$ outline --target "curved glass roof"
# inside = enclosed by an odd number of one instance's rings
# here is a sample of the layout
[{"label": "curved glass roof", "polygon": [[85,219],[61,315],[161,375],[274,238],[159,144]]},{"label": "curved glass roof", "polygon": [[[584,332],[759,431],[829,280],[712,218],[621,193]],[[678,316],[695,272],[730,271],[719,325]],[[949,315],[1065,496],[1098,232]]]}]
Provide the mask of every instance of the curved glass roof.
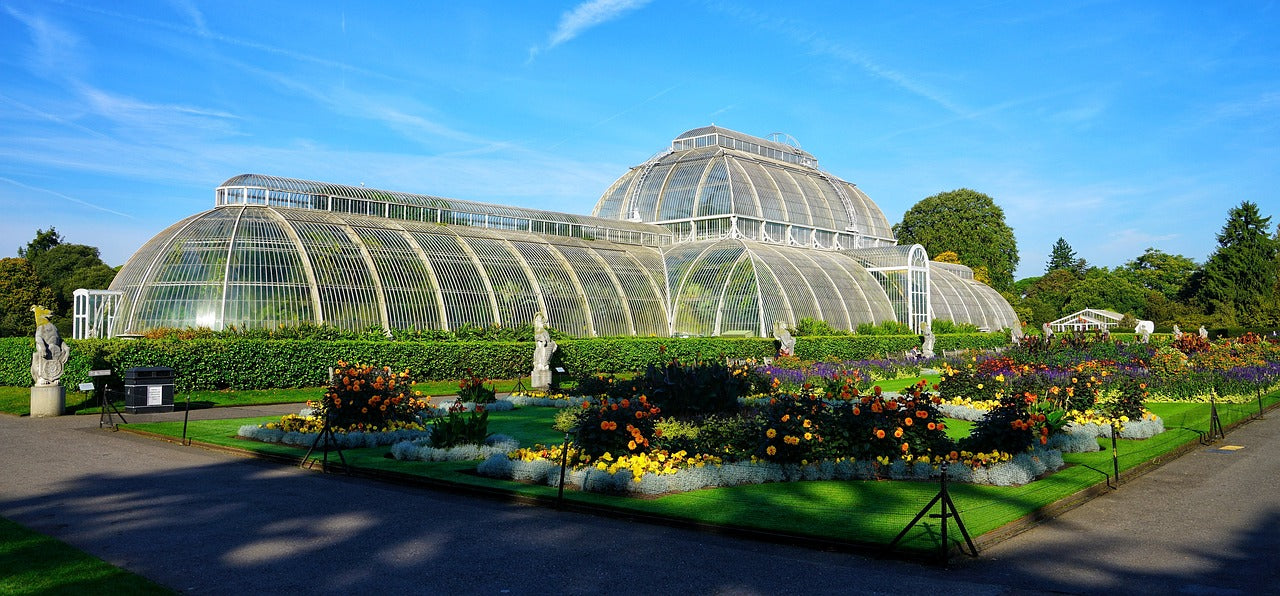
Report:
[{"label": "curved glass roof", "polygon": [[993,288],[972,279],[972,270],[962,265],[930,262],[930,302],[932,310],[932,318],[947,320],[957,323],[970,323],[982,330],[993,331],[1009,328],[1015,335],[1021,336],[1021,326],[1016,314],[1006,300]]},{"label": "curved glass roof", "polygon": [[603,194],[592,214],[602,218],[661,223],[697,218],[737,216],[831,231],[854,233],[875,241],[870,244],[893,244],[894,237],[890,224],[876,204],[857,187],[817,168],[815,158],[797,148],[716,127],[692,130],[673,140],[673,148],[628,171]]},{"label": "curved glass roof", "polygon": [[531,322],[536,311],[546,312],[549,325],[572,335],[668,335],[662,258],[656,248],[542,235],[519,231],[436,224],[322,211],[254,206],[221,207],[182,220],[148,242],[125,265],[110,287],[123,292],[117,332],[138,331],[158,327],[274,327],[279,324],[326,323],[342,328],[455,329],[463,324],[515,326]]},{"label": "curved glass roof", "polygon": [[732,239],[678,244],[666,252],[667,280],[671,295],[672,333],[705,336],[731,334],[768,336],[776,320],[791,326],[804,317],[823,320],[838,328],[851,329],[862,323],[877,323],[895,318],[893,306],[875,278],[853,259],[843,253],[818,251]]},{"label": "curved glass roof", "polygon": [[254,174],[243,174],[228,179],[215,190],[215,206],[259,205],[340,212],[402,220],[530,231],[535,233],[584,238],[602,238],[617,242],[655,246],[671,244],[671,233],[663,228],[643,223],[613,220],[555,212],[384,190]]}]

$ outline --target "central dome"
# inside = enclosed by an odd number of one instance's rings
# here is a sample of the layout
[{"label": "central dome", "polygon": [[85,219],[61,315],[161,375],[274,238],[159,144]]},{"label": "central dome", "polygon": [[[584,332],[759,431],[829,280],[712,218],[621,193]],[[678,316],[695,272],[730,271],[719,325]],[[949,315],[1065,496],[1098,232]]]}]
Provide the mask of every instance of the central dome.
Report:
[{"label": "central dome", "polygon": [[783,244],[824,245],[841,237],[843,248],[896,244],[891,228],[882,211],[857,187],[817,168],[817,158],[797,147],[714,126],[690,130],[673,139],[671,147],[624,174],[602,196],[592,214],[604,218],[632,220],[666,225],[679,235],[701,235],[699,227],[721,227],[693,223],[734,217],[739,230],[762,229],[764,234]]}]

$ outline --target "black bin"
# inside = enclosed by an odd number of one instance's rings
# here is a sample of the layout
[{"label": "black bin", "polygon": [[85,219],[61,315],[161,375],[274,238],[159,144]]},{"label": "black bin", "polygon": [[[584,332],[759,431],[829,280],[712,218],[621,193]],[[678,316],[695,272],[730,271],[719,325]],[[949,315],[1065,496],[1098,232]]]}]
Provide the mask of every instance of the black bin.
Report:
[{"label": "black bin", "polygon": [[167,367],[140,367],[127,369],[124,376],[125,400],[125,411],[130,414],[145,413],[172,412],[174,408],[174,369]]}]

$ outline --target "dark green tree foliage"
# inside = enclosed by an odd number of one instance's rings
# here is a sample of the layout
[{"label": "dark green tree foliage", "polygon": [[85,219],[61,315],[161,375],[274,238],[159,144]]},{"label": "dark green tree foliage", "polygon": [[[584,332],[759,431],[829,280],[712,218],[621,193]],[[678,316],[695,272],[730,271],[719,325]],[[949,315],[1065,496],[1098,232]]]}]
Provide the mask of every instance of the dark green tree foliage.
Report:
[{"label": "dark green tree foliage", "polygon": [[1219,323],[1240,325],[1255,325],[1262,322],[1268,305],[1273,302],[1277,278],[1277,241],[1270,234],[1270,217],[1262,217],[1255,203],[1246,201],[1229,211],[1227,222],[1217,236],[1218,247],[1208,260],[1203,270],[1198,299]]},{"label": "dark green tree foliage", "polygon": [[1110,310],[1121,314],[1141,312],[1144,305],[1145,296],[1142,289],[1128,281],[1125,277],[1112,272],[1105,268],[1094,268],[1089,270],[1085,277],[1072,287],[1068,295],[1068,300],[1061,315],[1089,308]]},{"label": "dark green tree foliage", "polygon": [[1058,269],[1073,270],[1077,263],[1077,257],[1075,252],[1063,237],[1059,237],[1052,248],[1049,260],[1045,270],[1047,273]]},{"label": "dark green tree foliage", "polygon": [[29,261],[39,281],[39,285],[51,291],[54,298],[46,306],[52,310],[55,316],[54,322],[65,336],[70,334],[72,315],[74,290],[79,288],[94,289],[106,289],[114,278],[116,271],[101,261],[98,248],[85,245],[64,243],[62,237],[53,227],[48,230],[37,230],[36,237],[25,247],[18,250],[19,254]]},{"label": "dark green tree foliage", "polygon": [[1014,271],[1019,261],[1015,237],[1012,229],[1006,224],[1003,211],[989,196],[969,189],[960,189],[931,196],[920,201],[904,214],[902,221],[894,226],[893,230],[900,245],[921,244],[930,255],[950,251],[955,252],[963,264],[975,269],[984,268],[988,271],[992,286],[1000,291],[1012,289]]},{"label": "dark green tree foliage", "polygon": [[1026,288],[1022,304],[1029,313],[1027,323],[1037,328],[1045,322],[1052,321],[1067,313],[1066,307],[1073,290],[1080,281],[1071,271],[1059,269],[1051,271]]},{"label": "dark green tree foliage", "polygon": [[48,307],[54,303],[53,293],[46,288],[41,288],[34,270],[25,258],[5,258],[0,260],[0,336],[29,336],[34,333],[35,325],[31,306],[38,304]]},{"label": "dark green tree foliage", "polygon": [[1171,255],[1154,248],[1147,248],[1144,254],[1128,262],[1115,272],[1143,289],[1160,293],[1169,301],[1177,300],[1187,282],[1198,267],[1194,261],[1181,255]]}]

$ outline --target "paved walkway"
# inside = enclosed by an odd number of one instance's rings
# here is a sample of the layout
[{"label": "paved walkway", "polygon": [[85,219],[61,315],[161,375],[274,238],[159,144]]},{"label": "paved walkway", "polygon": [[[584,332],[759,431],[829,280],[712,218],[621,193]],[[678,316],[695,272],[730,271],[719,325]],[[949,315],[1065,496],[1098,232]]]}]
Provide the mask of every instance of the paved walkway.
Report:
[{"label": "paved walkway", "polygon": [[[7,452],[0,474],[0,514],[181,591],[198,594],[379,592],[385,594],[704,593],[727,594],[824,593],[938,594],[1111,593],[1263,594],[1280,592],[1280,572],[1273,559],[1280,542],[1280,412],[1234,430],[1222,444],[1243,446],[1237,451],[1201,448],[1039,527],[989,549],[976,559],[958,558],[949,569],[777,545],[304,471],[291,467],[99,429],[97,415],[36,419],[0,416],[0,446]],[[193,411],[192,418],[272,415],[297,410],[295,405]],[[128,417],[132,421],[182,418],[178,413]]]}]

